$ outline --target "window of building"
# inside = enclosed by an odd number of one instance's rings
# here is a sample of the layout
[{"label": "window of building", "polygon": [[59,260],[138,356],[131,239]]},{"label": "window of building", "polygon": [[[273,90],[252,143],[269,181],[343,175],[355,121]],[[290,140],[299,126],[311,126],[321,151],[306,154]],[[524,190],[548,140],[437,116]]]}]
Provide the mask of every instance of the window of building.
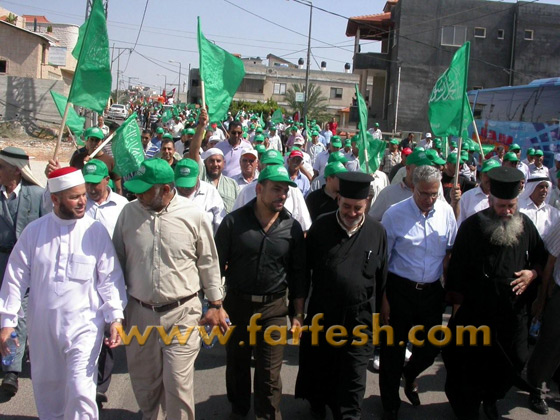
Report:
[{"label": "window of building", "polygon": [[330,99],[341,99],[343,95],[343,89],[341,88],[331,88],[330,91]]},{"label": "window of building", "polygon": [[248,79],[244,78],[238,90],[241,92],[252,93],[263,93],[264,81],[265,80]]},{"label": "window of building", "polygon": [[474,37],[477,38],[486,38],[486,28],[482,27],[475,27],[474,30]]},{"label": "window of building", "polygon": [[527,40],[531,40],[531,42],[534,38],[534,31],[532,30],[525,30],[524,33],[524,39]]},{"label": "window of building", "polygon": [[498,29],[497,34],[497,38],[500,39],[504,39],[505,33],[506,32],[502,29]]},{"label": "window of building", "polygon": [[453,46],[457,46],[457,47],[461,46],[466,42],[467,28],[463,26],[449,26],[447,27],[442,27],[441,41],[441,45]]},{"label": "window of building", "polygon": [[472,90],[479,90],[483,89],[483,86],[474,86],[473,85]]},{"label": "window of building", "polygon": [[273,93],[277,95],[285,95],[286,91],[286,84],[284,83],[274,83]]},{"label": "window of building", "polygon": [[0,73],[6,73],[7,71],[7,61],[5,60],[0,60]]}]

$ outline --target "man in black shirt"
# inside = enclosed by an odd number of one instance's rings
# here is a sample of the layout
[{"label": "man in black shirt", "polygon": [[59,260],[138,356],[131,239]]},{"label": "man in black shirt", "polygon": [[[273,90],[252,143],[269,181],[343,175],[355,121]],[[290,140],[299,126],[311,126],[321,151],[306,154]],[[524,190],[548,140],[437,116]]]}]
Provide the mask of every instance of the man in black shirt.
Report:
[{"label": "man in black shirt", "polygon": [[460,158],[458,163],[457,153],[454,152],[449,154],[447,158],[447,162],[443,169],[441,182],[445,199],[452,207],[457,219],[459,215],[459,202],[461,194],[477,186],[477,184],[469,180],[459,173],[458,182],[459,190],[454,190],[454,178],[457,164],[461,165],[464,161]]},{"label": "man in black shirt", "polygon": [[[295,309],[292,319],[292,328],[301,326],[303,322],[304,301],[306,296],[305,281],[305,248],[302,228],[284,207],[289,186],[296,186],[289,178],[287,170],[281,165],[269,165],[260,173],[256,190],[256,198],[226,216],[218,229],[215,239],[222,273],[226,279],[227,295],[224,305],[235,328],[227,344],[226,382],[228,399],[232,405],[232,418],[244,418],[250,409],[251,393],[251,382],[250,373],[252,352],[255,360],[254,394],[254,410],[257,418],[277,419],[281,418],[279,409],[282,390],[280,375],[284,345],[271,345],[270,340],[265,340],[267,327],[276,328],[269,337],[276,342],[287,337],[280,332],[283,326],[286,332],[288,311],[287,296]],[[260,330],[255,334],[249,332],[247,326],[256,322]]]},{"label": "man in black shirt", "polygon": [[325,175],[326,183],[321,188],[310,193],[308,195],[306,199],[306,204],[308,208],[312,222],[314,222],[320,215],[334,211],[338,209],[338,203],[339,181],[336,174],[348,172],[347,170],[341,162],[330,162],[325,168],[324,177]]}]

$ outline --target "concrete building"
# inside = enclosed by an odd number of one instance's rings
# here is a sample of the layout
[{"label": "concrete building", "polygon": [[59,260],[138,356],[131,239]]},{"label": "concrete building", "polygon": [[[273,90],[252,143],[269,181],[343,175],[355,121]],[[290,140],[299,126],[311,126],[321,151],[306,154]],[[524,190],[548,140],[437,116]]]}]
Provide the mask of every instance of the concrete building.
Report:
[{"label": "concrete building", "polygon": [[[280,105],[289,109],[288,102],[286,102],[286,93],[294,84],[304,86],[306,72],[302,60],[296,65],[279,57],[269,54],[266,58],[266,63],[260,57],[254,58],[243,58],[245,69],[245,77],[235,95],[234,100],[253,103],[266,101],[271,98]],[[320,88],[323,96],[327,99],[327,113],[338,117],[341,126],[348,126],[349,111],[355,91],[355,85],[360,81],[360,76],[349,72],[350,65],[348,64],[338,72],[327,70],[327,63],[322,61],[322,71],[310,70],[309,82]],[[198,69],[191,69],[189,79],[188,102],[197,102],[200,97],[200,78]]]},{"label": "concrete building", "polygon": [[[346,35],[355,38],[353,72],[360,76],[360,91],[370,102],[370,122],[378,120],[384,131],[406,132],[411,131],[423,132],[430,131],[427,115],[429,95],[437,79],[449,65],[453,54],[466,41],[472,42],[468,82],[468,90],[512,85],[524,85],[535,79],[557,76],[560,65],[560,6],[531,2],[503,3],[495,1],[473,0],[388,0],[381,14],[353,17],[348,20]],[[377,41],[381,43],[381,53],[360,53],[360,42]]]}]

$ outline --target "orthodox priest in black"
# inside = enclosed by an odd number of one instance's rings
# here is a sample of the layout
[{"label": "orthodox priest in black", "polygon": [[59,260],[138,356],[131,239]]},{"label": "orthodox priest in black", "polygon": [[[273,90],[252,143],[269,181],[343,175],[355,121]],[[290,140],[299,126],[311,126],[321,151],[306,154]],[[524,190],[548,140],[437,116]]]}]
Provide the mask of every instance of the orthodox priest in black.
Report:
[{"label": "orthodox priest in black", "polygon": [[310,192],[305,200],[309,211],[312,222],[314,222],[320,215],[331,212],[336,211],[338,208],[339,181],[336,174],[348,172],[347,170],[341,162],[332,162],[326,165],[324,172],[326,183],[320,189]]},{"label": "orthodox priest in black", "polygon": [[[387,272],[386,264],[387,242],[385,229],[366,214],[367,197],[372,176],[357,172],[337,173],[340,183],[339,207],[337,211],[323,215],[312,224],[306,239],[307,259],[307,279],[311,281],[312,289],[305,324],[309,326],[316,315],[325,329],[317,335],[319,345],[312,345],[312,335],[309,330],[302,333],[300,351],[300,365],[296,385],[296,397],[309,400],[313,416],[324,417],[328,405],[335,419],[358,419],[361,415],[361,406],[365,390],[367,363],[372,354],[372,317],[383,293]],[[326,332],[334,325],[344,327],[348,335],[328,341]],[[360,337],[356,333],[355,327],[359,327]]]},{"label": "orthodox priest in black", "polygon": [[[450,345],[443,350],[444,361],[447,369],[445,392],[458,419],[478,419],[480,402],[488,419],[499,418],[496,401],[503,398],[512,385],[527,385],[519,377],[528,356],[528,310],[534,295],[535,281],[547,257],[543,242],[531,220],[517,210],[517,199],[524,174],[515,168],[498,167],[487,172],[491,182],[489,202],[490,207],[469,217],[461,225],[456,238],[449,266],[446,286],[448,301],[454,305],[454,313],[448,325],[454,334]],[[463,345],[457,345],[457,326],[489,327],[490,344],[484,345],[482,332],[477,332],[477,344],[471,344],[469,332],[463,334]]]}]

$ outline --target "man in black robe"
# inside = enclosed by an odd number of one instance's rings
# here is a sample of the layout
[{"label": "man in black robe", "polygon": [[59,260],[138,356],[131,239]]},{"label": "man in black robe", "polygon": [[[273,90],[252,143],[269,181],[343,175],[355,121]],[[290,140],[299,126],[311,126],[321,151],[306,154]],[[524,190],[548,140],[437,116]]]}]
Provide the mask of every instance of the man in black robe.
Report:
[{"label": "man in black robe", "polygon": [[[496,401],[503,398],[513,384],[523,384],[519,377],[528,356],[528,309],[531,303],[538,273],[546,260],[545,247],[534,225],[528,217],[517,211],[517,201],[523,173],[515,168],[497,167],[488,172],[491,181],[489,202],[490,207],[469,217],[461,225],[456,238],[448,270],[446,289],[449,302],[454,305],[454,314],[448,325],[454,334],[450,344],[443,352],[447,373],[445,391],[455,413],[459,419],[477,419],[481,401],[486,418],[499,419]],[[463,334],[464,345],[457,345],[456,326],[489,326],[491,341],[490,345],[483,345],[482,334],[477,332],[477,343],[471,346],[469,334]]]},{"label": "man in black robe", "polygon": [[[372,316],[382,296],[386,275],[386,235],[383,227],[366,214],[367,198],[372,177],[366,174],[357,172],[338,173],[340,184],[339,207],[337,211],[326,214],[314,222],[306,237],[307,261],[307,278],[313,283],[305,324],[310,325],[315,314],[325,315],[320,322],[324,327],[324,331],[318,335],[318,345],[312,345],[310,331],[302,333],[300,352],[300,367],[296,384],[296,397],[308,399],[314,416],[324,417],[327,404],[332,411],[334,419],[360,419],[362,401],[365,391],[367,362],[373,352],[372,339]],[[333,325],[343,326],[347,332],[346,337],[339,337],[334,341],[347,340],[343,345],[335,346],[327,342],[325,332]],[[353,341],[362,341],[353,332],[356,326],[361,326],[363,344],[357,346]]]},{"label": "man in black robe", "polygon": [[331,162],[325,166],[324,174],[326,181],[325,185],[318,189],[309,193],[305,201],[309,211],[312,222],[314,222],[320,215],[338,210],[339,181],[336,174],[348,172],[347,170],[341,162]]}]

